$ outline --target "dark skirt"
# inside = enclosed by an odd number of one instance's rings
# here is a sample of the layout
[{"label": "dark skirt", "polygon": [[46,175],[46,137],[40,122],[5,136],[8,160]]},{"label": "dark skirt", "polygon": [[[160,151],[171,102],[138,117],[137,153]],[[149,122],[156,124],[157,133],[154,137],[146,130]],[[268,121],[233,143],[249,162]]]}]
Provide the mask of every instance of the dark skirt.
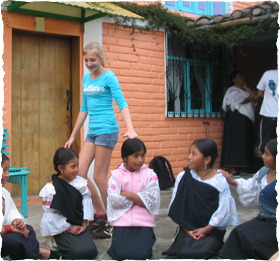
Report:
[{"label": "dark skirt", "polygon": [[234,228],[230,234],[226,242],[220,252],[219,256],[225,259],[255,259],[268,260],[274,253],[278,251],[278,244],[276,236],[276,219],[261,219],[257,217],[249,221],[239,225]]},{"label": "dark skirt", "polygon": [[56,241],[59,252],[62,257],[62,259],[82,259],[84,260],[93,259],[97,256],[98,252],[96,246],[88,229],[85,232],[80,235],[74,235],[70,233],[66,232],[54,236],[55,241]]},{"label": "dark skirt", "polygon": [[39,244],[37,240],[35,232],[31,226],[26,224],[26,228],[30,231],[28,238],[25,238],[22,234],[13,232],[2,235],[2,244],[1,255],[2,257],[6,256],[10,256],[12,260],[25,259],[38,259],[39,253]]},{"label": "dark skirt", "polygon": [[221,159],[221,166],[228,167],[248,167],[252,166],[253,160],[253,144],[254,140],[253,125],[252,121],[247,117],[236,110],[233,113],[230,109],[226,113],[223,136],[222,148]]},{"label": "dark skirt", "polygon": [[177,234],[173,243],[168,250],[162,253],[163,255],[167,255],[169,259],[209,259],[217,256],[218,252],[223,244],[223,238],[226,230],[217,230],[217,229],[213,231],[204,238],[200,240],[196,240],[192,238],[185,232],[183,228],[179,227],[178,235]]},{"label": "dark skirt", "polygon": [[140,260],[150,259],[152,256],[152,249],[154,244],[156,240],[154,233],[153,228],[149,227],[114,227],[111,245],[107,253],[115,260],[123,260],[127,259]]}]

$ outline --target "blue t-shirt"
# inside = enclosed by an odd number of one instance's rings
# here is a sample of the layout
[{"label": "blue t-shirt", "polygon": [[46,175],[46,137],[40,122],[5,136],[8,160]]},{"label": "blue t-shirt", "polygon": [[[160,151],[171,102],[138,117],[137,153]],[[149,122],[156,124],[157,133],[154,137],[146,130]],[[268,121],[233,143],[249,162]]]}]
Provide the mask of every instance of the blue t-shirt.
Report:
[{"label": "blue t-shirt", "polygon": [[115,100],[118,106],[119,110],[121,110],[125,107],[128,107],[128,105],[121,90],[118,80],[115,74],[111,70],[106,70],[103,74],[96,79],[91,79],[90,77],[91,73],[87,73],[83,78],[82,86],[82,96],[83,100],[80,110],[88,113],[89,117],[89,126],[88,134],[103,134],[114,133],[119,131],[119,126],[116,119],[113,106],[113,99]]}]

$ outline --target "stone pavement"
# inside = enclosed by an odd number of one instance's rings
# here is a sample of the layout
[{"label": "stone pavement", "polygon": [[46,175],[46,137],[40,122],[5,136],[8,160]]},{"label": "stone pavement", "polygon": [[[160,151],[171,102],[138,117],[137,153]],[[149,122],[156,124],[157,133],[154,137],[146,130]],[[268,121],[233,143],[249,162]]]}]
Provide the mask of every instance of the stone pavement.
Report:
[{"label": "stone pavement", "polygon": [[[171,244],[177,225],[167,216],[168,212],[168,207],[170,199],[171,199],[172,189],[165,191],[161,191],[161,205],[160,214],[158,215],[156,220],[157,226],[154,230],[157,239],[153,249],[153,259],[163,259],[166,257],[162,255],[161,256],[161,252],[167,249]],[[26,218],[27,223],[33,227],[36,232],[40,247],[44,248],[44,243],[43,239],[40,235],[40,222],[43,212],[41,205],[28,205],[28,218]],[[257,208],[244,208],[239,202],[236,194],[235,189],[231,188],[232,194],[236,200],[237,211],[239,215],[240,223],[242,223],[253,218],[257,216],[258,210]],[[97,257],[98,260],[109,260],[110,256],[106,253],[109,247],[112,239],[99,239],[94,241],[97,247],[99,253]],[[226,233],[225,240],[228,236],[233,227],[228,227]]]}]

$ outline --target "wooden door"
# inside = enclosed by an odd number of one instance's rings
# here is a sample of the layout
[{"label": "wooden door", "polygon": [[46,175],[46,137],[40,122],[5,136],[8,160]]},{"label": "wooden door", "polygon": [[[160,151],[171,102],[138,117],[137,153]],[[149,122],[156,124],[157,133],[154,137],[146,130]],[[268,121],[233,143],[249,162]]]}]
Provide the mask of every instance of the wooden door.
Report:
[{"label": "wooden door", "polygon": [[[12,130],[10,131],[12,135],[12,157],[11,161],[13,167],[28,167],[31,173],[28,177],[28,195],[38,194],[43,185],[49,181],[54,170],[52,161],[55,151],[58,147],[63,146],[69,137],[71,129],[70,123],[71,111],[71,103],[69,97],[71,90],[70,85],[71,39],[53,36],[35,34],[17,31],[13,33],[12,80]],[[13,195],[19,195],[18,188],[12,188]]]}]

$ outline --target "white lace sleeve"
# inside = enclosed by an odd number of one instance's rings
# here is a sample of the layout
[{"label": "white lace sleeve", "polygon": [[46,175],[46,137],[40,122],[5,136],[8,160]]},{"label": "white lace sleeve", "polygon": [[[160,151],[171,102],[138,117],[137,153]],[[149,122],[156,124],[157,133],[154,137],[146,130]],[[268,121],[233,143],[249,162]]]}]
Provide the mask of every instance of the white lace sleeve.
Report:
[{"label": "white lace sleeve", "polygon": [[145,206],[148,211],[152,214],[158,215],[159,214],[160,204],[160,191],[158,179],[157,175],[153,172],[151,173],[151,177],[147,185],[143,190],[136,194],[141,198],[141,199]]},{"label": "white lace sleeve", "polygon": [[118,219],[130,209],[133,205],[133,201],[130,200],[125,197],[121,196],[120,193],[121,192],[118,184],[116,180],[111,176],[108,182],[108,188],[107,193],[108,191],[107,204],[107,213],[108,221],[110,222],[114,221]]},{"label": "white lace sleeve", "polygon": [[237,183],[236,190],[238,194],[240,203],[244,206],[246,207],[251,206],[253,207],[258,206],[258,173],[256,173],[253,177],[246,180],[247,179],[240,178],[235,180]]}]

